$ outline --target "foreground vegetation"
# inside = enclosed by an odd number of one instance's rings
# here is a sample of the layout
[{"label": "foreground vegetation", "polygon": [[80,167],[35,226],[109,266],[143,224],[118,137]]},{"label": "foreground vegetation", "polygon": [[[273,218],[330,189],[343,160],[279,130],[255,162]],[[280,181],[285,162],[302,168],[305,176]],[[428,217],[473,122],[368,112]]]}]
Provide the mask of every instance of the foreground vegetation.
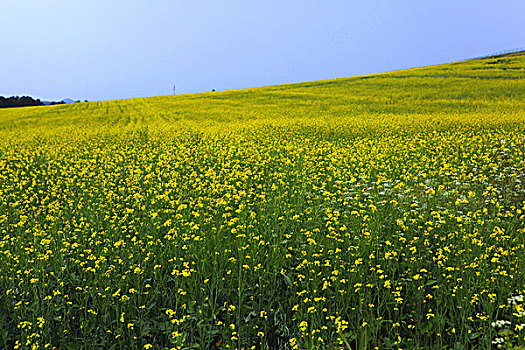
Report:
[{"label": "foreground vegetation", "polygon": [[525,83],[525,56],[519,54],[362,77],[245,90],[0,111],[0,346],[4,348],[169,349],[401,349],[424,348],[484,349],[525,345],[525,207]]}]

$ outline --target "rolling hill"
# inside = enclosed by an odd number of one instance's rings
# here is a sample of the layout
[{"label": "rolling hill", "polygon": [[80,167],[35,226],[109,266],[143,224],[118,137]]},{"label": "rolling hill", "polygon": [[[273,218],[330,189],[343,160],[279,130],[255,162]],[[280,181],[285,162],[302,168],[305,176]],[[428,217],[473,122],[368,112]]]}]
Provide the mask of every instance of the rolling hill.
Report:
[{"label": "rolling hill", "polygon": [[448,115],[470,115],[475,119],[482,115],[493,115],[502,111],[506,113],[523,111],[525,53],[507,55],[379,74],[338,79],[259,88],[208,93],[156,97],[126,100],[96,102],[41,108],[29,108],[22,110],[0,111],[0,130],[19,128],[37,129],[46,123],[46,133],[65,129],[73,132],[78,129],[96,131],[98,127],[137,127],[157,125],[168,127],[191,126],[203,128],[224,123],[281,122],[285,119],[306,120],[310,118],[336,117],[341,120],[346,118],[355,119],[365,115],[390,116],[417,115],[437,117]]},{"label": "rolling hill", "polygon": [[140,349],[485,349],[525,345],[525,53],[507,55],[371,75],[231,91],[0,110],[0,348]]}]

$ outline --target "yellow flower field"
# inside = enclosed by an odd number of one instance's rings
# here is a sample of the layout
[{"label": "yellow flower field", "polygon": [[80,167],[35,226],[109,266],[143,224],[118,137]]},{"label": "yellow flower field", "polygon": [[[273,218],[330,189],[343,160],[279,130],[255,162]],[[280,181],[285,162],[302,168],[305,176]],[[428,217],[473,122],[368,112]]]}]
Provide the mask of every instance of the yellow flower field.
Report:
[{"label": "yellow flower field", "polygon": [[0,110],[0,347],[12,349],[375,349],[485,349],[525,345],[525,54],[516,54],[366,76],[244,90]]}]

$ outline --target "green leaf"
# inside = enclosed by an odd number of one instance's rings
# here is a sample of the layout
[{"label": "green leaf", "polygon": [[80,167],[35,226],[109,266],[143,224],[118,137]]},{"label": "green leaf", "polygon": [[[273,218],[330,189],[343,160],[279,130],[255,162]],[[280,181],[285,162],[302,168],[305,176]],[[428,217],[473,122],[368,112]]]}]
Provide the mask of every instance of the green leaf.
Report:
[{"label": "green leaf", "polygon": [[288,287],[292,287],[292,283],[290,279],[287,275],[282,272],[279,273],[282,275],[282,276],[285,282],[285,283]]}]

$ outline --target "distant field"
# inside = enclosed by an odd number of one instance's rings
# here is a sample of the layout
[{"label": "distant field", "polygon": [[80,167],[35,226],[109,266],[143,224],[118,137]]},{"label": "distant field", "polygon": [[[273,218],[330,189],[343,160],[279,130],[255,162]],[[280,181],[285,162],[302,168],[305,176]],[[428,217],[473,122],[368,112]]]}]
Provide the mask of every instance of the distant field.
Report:
[{"label": "distant field", "polygon": [[115,349],[485,349],[525,345],[525,65],[525,54],[515,54],[381,74],[234,91],[0,110],[0,348]]}]

